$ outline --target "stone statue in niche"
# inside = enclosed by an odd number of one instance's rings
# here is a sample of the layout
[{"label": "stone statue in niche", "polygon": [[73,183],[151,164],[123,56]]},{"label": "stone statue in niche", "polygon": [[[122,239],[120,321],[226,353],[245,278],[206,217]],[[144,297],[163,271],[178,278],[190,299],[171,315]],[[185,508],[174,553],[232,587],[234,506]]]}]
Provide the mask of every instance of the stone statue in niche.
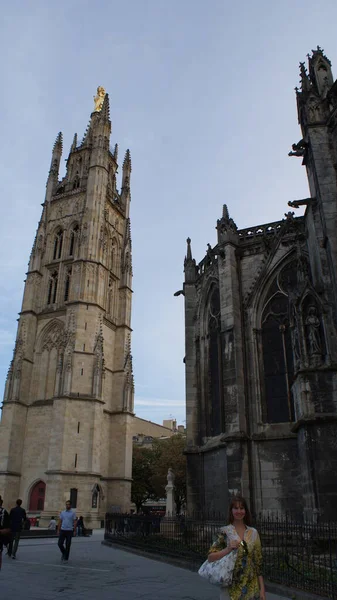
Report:
[{"label": "stone statue in niche", "polygon": [[307,337],[308,353],[310,357],[317,355],[322,355],[322,348],[320,330],[320,320],[318,316],[317,308],[313,305],[309,306],[307,316],[305,321]]},{"label": "stone statue in niche", "polygon": [[294,360],[296,368],[299,368],[300,364],[300,352],[299,337],[297,325],[295,325],[293,333],[293,346]]},{"label": "stone statue in niche", "polygon": [[294,363],[295,370],[299,369],[301,365],[301,359],[300,340],[299,336],[298,323],[295,309],[293,307],[292,314],[291,324],[292,336],[292,344]]}]

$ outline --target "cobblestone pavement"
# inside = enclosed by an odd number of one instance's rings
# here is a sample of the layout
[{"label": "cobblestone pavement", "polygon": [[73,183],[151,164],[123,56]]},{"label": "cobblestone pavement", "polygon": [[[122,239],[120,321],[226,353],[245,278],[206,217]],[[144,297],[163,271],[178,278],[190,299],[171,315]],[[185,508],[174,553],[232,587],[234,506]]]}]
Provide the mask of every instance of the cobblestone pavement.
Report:
[{"label": "cobblestone pavement", "polygon": [[[218,600],[219,594],[217,589],[200,579],[198,575],[187,570],[102,545],[103,532],[95,532],[91,538],[73,538],[69,563],[61,563],[57,540],[21,540],[16,561],[4,556],[2,570],[0,574],[0,597],[4,600],[55,600],[61,598],[65,600],[150,600]],[[269,593],[268,600],[277,600],[278,596]]]}]

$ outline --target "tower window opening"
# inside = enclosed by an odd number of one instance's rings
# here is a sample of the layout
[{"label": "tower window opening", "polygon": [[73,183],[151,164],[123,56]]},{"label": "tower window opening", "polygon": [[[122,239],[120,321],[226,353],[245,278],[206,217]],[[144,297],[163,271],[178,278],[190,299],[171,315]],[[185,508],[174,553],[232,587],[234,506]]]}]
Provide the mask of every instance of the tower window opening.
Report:
[{"label": "tower window opening", "polygon": [[63,241],[63,232],[64,231],[60,230],[56,233],[54,241],[53,260],[59,259],[61,258]]},{"label": "tower window opening", "polygon": [[65,302],[68,301],[69,297],[69,293],[71,280],[71,269],[68,269],[66,276],[65,283],[64,300]]},{"label": "tower window opening", "polygon": [[[71,488],[70,491],[70,500],[72,508],[77,508],[77,503],[78,489],[76,488]],[[76,456],[77,458],[77,455]]]},{"label": "tower window opening", "polygon": [[83,376],[83,367],[81,370],[81,376]]},{"label": "tower window opening", "polygon": [[85,351],[85,344],[83,344],[83,351]]},{"label": "tower window opening", "polygon": [[81,432],[80,431],[80,422],[78,422],[77,433]]},{"label": "tower window opening", "polygon": [[75,469],[77,466],[77,452],[75,455],[75,459],[74,463]]},{"label": "tower window opening", "polygon": [[48,305],[51,304],[52,293],[53,285],[53,281],[51,277],[50,279],[48,289],[48,294],[47,303]]},{"label": "tower window opening", "polygon": [[70,241],[69,256],[74,256],[75,246],[76,240],[78,236],[79,230],[78,224],[72,229],[70,237]]},{"label": "tower window opening", "polygon": [[87,330],[87,322],[85,322],[85,330]]},{"label": "tower window opening", "polygon": [[51,276],[49,281],[47,303],[48,305],[53,304],[56,302],[57,289],[58,277],[58,273],[54,272]]}]

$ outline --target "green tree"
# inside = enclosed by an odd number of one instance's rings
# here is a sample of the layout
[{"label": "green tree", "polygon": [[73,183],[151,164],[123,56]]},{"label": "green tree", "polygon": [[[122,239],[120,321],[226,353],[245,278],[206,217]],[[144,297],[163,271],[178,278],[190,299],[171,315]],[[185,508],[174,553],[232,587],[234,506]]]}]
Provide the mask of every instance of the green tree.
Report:
[{"label": "green tree", "polygon": [[158,499],[152,483],[152,479],[154,474],[154,451],[150,448],[143,448],[135,446],[133,448],[132,477],[131,499],[136,506],[138,513],[143,503],[150,499],[156,500]]},{"label": "green tree", "polygon": [[167,471],[171,467],[175,476],[174,487],[174,497],[178,515],[182,506],[186,501],[186,456],[184,455],[185,441],[185,437],[181,435],[177,434],[168,439],[164,440],[158,439],[154,440],[152,449],[154,464],[154,470],[151,483],[154,494],[158,499],[166,497],[165,488],[167,484]]}]

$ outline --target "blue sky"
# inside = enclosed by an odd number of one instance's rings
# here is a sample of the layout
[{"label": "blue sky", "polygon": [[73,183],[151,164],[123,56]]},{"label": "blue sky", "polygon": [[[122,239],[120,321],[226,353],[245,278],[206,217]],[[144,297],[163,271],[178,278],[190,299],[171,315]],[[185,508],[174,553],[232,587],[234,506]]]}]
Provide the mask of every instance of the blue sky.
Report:
[{"label": "blue sky", "polygon": [[0,225],[2,242],[0,289],[0,379],[4,383],[15,340],[17,315],[21,306],[24,276],[44,196],[52,145],[59,130],[64,132],[65,159],[75,131],[82,137],[94,105],[92,99],[98,85],[103,85],[110,94],[113,145],[117,140],[121,156],[129,146],[132,155],[131,208],[134,277],[133,318],[133,348],[137,415],[159,422],[173,415],[181,424],[185,418],[183,297],[174,298],[172,293],[181,288],[187,235],[191,237],[194,257],[201,261],[208,243],[216,244],[215,226],[224,202],[240,228],[280,219],[288,209],[287,201],[308,196],[306,177],[300,160],[286,156],[292,144],[300,139],[294,89],[299,80],[298,65],[312,48],[321,45],[337,70],[337,1],[327,0],[321,5],[311,0],[286,0],[276,3],[265,0],[229,2],[225,0],[131,0],[127,2],[98,0],[12,1],[3,6],[0,33],[2,94],[0,100],[1,130],[0,161],[2,216]]}]

